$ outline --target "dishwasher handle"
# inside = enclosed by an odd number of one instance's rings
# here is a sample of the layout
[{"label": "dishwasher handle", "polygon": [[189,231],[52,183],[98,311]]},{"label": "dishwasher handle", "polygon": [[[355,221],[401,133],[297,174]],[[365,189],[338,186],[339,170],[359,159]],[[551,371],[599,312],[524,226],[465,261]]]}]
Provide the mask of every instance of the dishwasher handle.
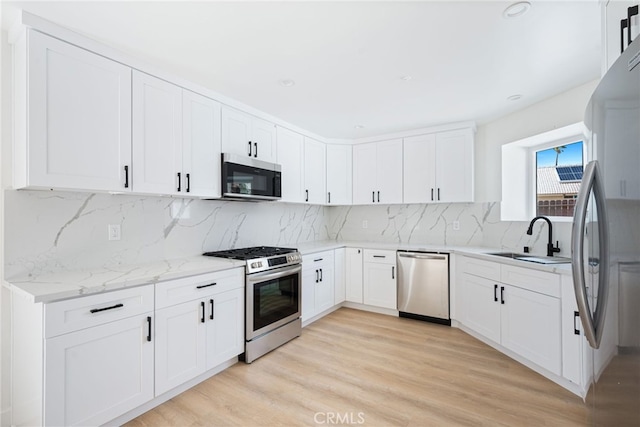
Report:
[{"label": "dishwasher handle", "polygon": [[419,253],[403,252],[399,252],[398,255],[399,257],[408,258],[418,259],[439,260],[445,260],[448,258],[444,255],[434,255]]}]

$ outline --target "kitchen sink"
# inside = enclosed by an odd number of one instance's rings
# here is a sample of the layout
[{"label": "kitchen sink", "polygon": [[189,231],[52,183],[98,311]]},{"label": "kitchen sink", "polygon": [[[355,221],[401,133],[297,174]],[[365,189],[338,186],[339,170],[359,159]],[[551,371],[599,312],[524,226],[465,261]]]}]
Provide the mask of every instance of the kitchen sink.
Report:
[{"label": "kitchen sink", "polygon": [[542,264],[560,264],[571,263],[571,259],[564,257],[533,256],[529,254],[525,254],[510,252],[498,252],[496,253],[488,253],[488,255],[499,256],[501,257],[514,259],[522,261],[535,263]]}]

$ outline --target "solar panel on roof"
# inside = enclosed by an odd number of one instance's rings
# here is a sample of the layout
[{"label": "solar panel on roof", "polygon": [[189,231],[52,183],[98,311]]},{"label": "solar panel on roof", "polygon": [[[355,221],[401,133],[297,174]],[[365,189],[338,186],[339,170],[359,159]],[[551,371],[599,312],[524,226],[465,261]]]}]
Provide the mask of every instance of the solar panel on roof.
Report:
[{"label": "solar panel on roof", "polygon": [[555,167],[558,174],[559,178],[561,182],[568,181],[578,181],[582,180],[583,174],[583,165],[577,166],[565,166]]}]

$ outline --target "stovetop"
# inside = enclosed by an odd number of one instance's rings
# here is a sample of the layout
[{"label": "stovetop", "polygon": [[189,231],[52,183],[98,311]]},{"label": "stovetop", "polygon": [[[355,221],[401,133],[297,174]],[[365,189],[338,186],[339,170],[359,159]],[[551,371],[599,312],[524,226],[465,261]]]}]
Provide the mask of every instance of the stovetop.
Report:
[{"label": "stovetop", "polygon": [[274,256],[297,252],[297,249],[293,248],[285,248],[262,246],[256,247],[242,248],[220,251],[207,252],[202,255],[241,260],[249,260]]}]

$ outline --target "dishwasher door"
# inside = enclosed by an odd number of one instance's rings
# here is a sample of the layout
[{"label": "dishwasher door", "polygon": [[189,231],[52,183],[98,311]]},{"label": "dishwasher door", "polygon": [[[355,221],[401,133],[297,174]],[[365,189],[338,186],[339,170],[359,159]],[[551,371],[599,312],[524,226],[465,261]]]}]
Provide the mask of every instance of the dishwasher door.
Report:
[{"label": "dishwasher door", "polygon": [[397,255],[398,273],[398,308],[401,317],[410,317],[450,325],[449,298],[449,254],[398,251]]}]

